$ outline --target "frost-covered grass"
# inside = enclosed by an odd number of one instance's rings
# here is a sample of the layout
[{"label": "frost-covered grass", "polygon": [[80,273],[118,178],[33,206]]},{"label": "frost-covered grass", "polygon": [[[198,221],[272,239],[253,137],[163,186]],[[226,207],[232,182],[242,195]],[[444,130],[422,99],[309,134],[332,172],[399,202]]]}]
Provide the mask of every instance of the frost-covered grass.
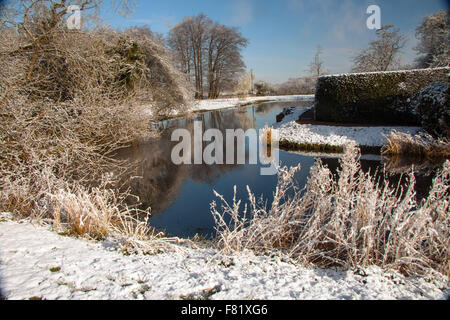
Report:
[{"label": "frost-covered grass", "polygon": [[[357,153],[353,151],[344,155],[339,178],[333,176],[328,169],[319,164],[314,167],[304,197],[299,193],[286,201],[296,168],[283,170],[271,209],[262,208],[250,192],[249,220],[242,216],[237,199],[231,206],[225,205],[221,214],[213,207],[219,231],[219,249],[198,247],[194,242],[169,239],[150,237],[146,224],[138,223],[118,206],[113,193],[104,188],[93,190],[61,190],[51,196],[47,204],[61,220],[51,220],[54,229],[60,233],[51,232],[49,227],[32,226],[27,222],[11,222],[11,215],[0,215],[0,269],[5,293],[9,299],[319,299],[446,299],[448,284],[448,258],[449,238],[448,195],[450,164],[446,164],[442,173],[436,178],[430,196],[425,203],[416,204],[414,199],[413,182],[403,189],[378,185],[370,175],[362,173],[357,162]],[[61,236],[82,233],[100,241]],[[222,213],[232,215],[231,225],[224,222]],[[328,268],[335,266],[343,267],[340,271]],[[80,228],[93,229],[79,233]],[[419,272],[421,276],[405,277]],[[47,221],[51,216],[38,221]],[[130,221],[121,221],[128,216]]]},{"label": "frost-covered grass", "polygon": [[410,173],[407,185],[389,185],[387,178],[378,181],[373,173],[365,173],[360,169],[359,152],[355,145],[350,144],[341,161],[341,167],[335,175],[319,161],[311,168],[311,176],[303,192],[295,187],[294,174],[301,168],[281,169],[273,202],[267,208],[264,201],[258,201],[249,188],[249,204],[244,206],[241,200],[234,198],[232,203],[228,203],[222,196],[216,194],[222,202],[219,208],[215,202],[210,207],[216,221],[219,247],[226,252],[239,252],[245,249],[250,249],[260,253],[266,253],[272,250],[282,250],[302,264],[325,267],[336,266],[347,268],[375,265],[398,270],[405,274],[415,274],[424,272],[431,268],[449,276],[450,267],[449,252],[450,244],[449,229],[450,223],[449,210],[450,162],[446,163],[434,180],[433,186],[426,201],[417,203],[414,188],[415,184],[414,175]]},{"label": "frost-covered grass", "polygon": [[0,193],[0,202],[3,208],[12,213],[13,219],[18,221],[25,219],[38,223],[44,223],[50,225],[58,233],[70,236],[91,239],[102,240],[108,237],[115,238],[124,252],[152,252],[176,239],[165,239],[162,234],[157,233],[146,223],[150,215],[149,210],[141,210],[134,206],[127,205],[127,198],[136,197],[125,191],[121,191],[113,186],[114,182],[109,176],[105,175],[97,187],[86,187],[78,183],[68,183],[55,177],[47,168],[40,172],[34,172],[33,175],[14,180],[5,178],[4,188]]},{"label": "frost-covered grass", "polygon": [[268,299],[446,299],[446,278],[433,272],[423,277],[406,277],[396,272],[387,272],[378,267],[362,268],[346,271],[328,269],[306,268],[283,256],[255,256],[251,251],[225,256],[213,249],[196,249],[176,244],[156,255],[124,255],[118,251],[114,243],[107,240],[100,242],[60,236],[44,227],[0,220],[0,271],[4,294],[10,299],[127,299]]},{"label": "frost-covered grass", "polygon": [[428,159],[434,159],[438,158],[450,159],[450,141],[447,139],[434,138],[427,134],[420,134],[412,135],[408,133],[393,131],[385,138],[389,141],[387,143],[383,148],[382,152],[384,156],[401,155],[410,155],[419,156]]}]

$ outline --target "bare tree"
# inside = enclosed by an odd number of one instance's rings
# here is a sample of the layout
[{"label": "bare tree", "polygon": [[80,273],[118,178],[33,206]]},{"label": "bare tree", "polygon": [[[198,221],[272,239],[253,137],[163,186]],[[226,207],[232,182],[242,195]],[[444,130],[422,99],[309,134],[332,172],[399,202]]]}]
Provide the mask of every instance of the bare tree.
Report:
[{"label": "bare tree", "polygon": [[400,64],[400,60],[399,56],[400,50],[404,47],[406,40],[404,36],[399,33],[399,29],[392,29],[394,25],[386,25],[377,31],[377,35],[378,39],[370,43],[369,48],[363,50],[356,55],[353,60],[354,62],[353,72],[362,72],[383,71],[399,69]]},{"label": "bare tree", "polygon": [[184,73],[190,75],[192,70],[192,66],[193,56],[192,58],[193,53],[191,47],[191,42],[189,34],[187,28],[185,28],[182,22],[171,29],[170,34],[167,40],[168,45],[172,49],[176,56],[176,59],[179,65],[180,70]]},{"label": "bare tree", "polygon": [[218,97],[221,91],[233,84],[237,83],[237,75],[243,71],[245,66],[240,53],[241,49],[247,45],[247,40],[240,34],[236,28],[230,28],[214,22],[202,14],[195,17],[188,17],[171,29],[168,39],[168,43],[171,49],[175,51],[181,70],[192,77],[195,85],[196,93],[196,98],[203,98],[204,90],[204,81],[207,81],[209,98],[214,98]]},{"label": "bare tree", "polygon": [[203,98],[204,64],[205,46],[207,35],[212,24],[212,20],[208,18],[203,14],[200,14],[194,17],[187,17],[180,23],[171,29],[168,40],[169,46],[176,52],[181,64],[182,71],[188,73],[193,72],[196,93],[195,94],[195,98]]},{"label": "bare tree", "polygon": [[416,30],[416,37],[419,41],[418,46],[414,48],[421,56],[416,61],[418,67],[437,67],[448,66],[450,62],[450,34],[449,15],[449,11],[441,10],[434,14],[426,16],[423,20],[421,24]]},{"label": "bare tree", "polygon": [[309,71],[312,76],[317,78],[329,72],[324,68],[324,63],[320,56],[323,52],[323,51],[320,45],[319,46],[318,44],[316,53],[313,60],[310,64],[309,67]]},{"label": "bare tree", "polygon": [[245,66],[240,53],[241,49],[247,45],[247,39],[243,38],[236,28],[230,28],[216,23],[210,30],[207,42],[207,48],[208,54],[207,58],[208,72],[208,79],[209,89],[208,98],[214,99],[218,97],[222,89],[233,84],[239,74],[244,70]]}]

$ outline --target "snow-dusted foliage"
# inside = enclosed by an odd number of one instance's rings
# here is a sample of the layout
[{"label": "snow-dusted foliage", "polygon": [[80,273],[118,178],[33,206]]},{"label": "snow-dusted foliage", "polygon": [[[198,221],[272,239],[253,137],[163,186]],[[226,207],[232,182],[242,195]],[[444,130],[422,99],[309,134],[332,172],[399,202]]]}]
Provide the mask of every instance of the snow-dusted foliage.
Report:
[{"label": "snow-dusted foliage", "polygon": [[239,97],[247,97],[248,95],[252,90],[254,79],[254,75],[252,71],[251,71],[243,73],[243,74],[239,80],[236,89],[237,92]]},{"label": "snow-dusted foliage", "polygon": [[434,136],[438,136],[450,138],[450,118],[449,87],[448,82],[434,82],[420,92],[417,98],[417,105],[421,120],[422,127]]},{"label": "snow-dusted foliage", "polygon": [[[295,78],[291,78],[287,81],[280,84],[271,85],[271,90],[273,90],[276,94],[283,95],[306,94],[314,94],[316,86],[317,78],[316,76],[307,76],[305,77]],[[326,72],[321,70],[320,72]]]},{"label": "snow-dusted foliage", "polygon": [[316,119],[321,121],[401,124],[420,124],[420,120],[411,103],[414,95],[419,93],[421,89],[436,81],[448,82],[449,67],[443,68],[384,72],[374,72],[325,76],[318,79],[316,95]]},{"label": "snow-dusted foliage", "polygon": [[226,251],[240,251],[244,249],[251,249],[262,254],[279,248],[302,263],[323,266],[338,266],[346,268],[360,266],[374,265],[397,269],[406,274],[421,272],[429,268],[435,269],[445,274],[449,273],[449,210],[450,198],[449,194],[450,162],[446,163],[434,180],[433,186],[427,199],[419,204],[416,200],[414,188],[415,180],[412,172],[406,185],[389,185],[387,178],[379,181],[373,173],[365,173],[361,170],[358,150],[354,145],[350,145],[341,161],[341,167],[335,176],[320,160],[311,168],[311,176],[304,191],[298,190],[294,182],[294,175],[301,167],[281,168],[279,176],[279,181],[271,204],[268,208],[263,200],[259,201],[249,189],[249,203],[245,205],[235,196],[231,204],[217,194],[222,203],[219,209],[214,201],[210,207],[217,226],[217,239],[219,247]]},{"label": "snow-dusted foliage", "polygon": [[398,70],[400,65],[400,59],[399,55],[400,51],[404,46],[406,41],[406,37],[399,33],[399,29],[393,28],[393,25],[386,25],[376,31],[377,36],[377,40],[371,42],[369,48],[363,50],[354,57],[354,66],[352,70],[356,72],[384,71],[391,70]]},{"label": "snow-dusted foliage", "polygon": [[435,67],[448,66],[450,59],[450,31],[449,18],[450,10],[441,10],[433,14],[424,17],[420,26],[416,30],[416,38],[420,41],[414,49],[422,55],[417,59],[417,65],[420,67]]}]

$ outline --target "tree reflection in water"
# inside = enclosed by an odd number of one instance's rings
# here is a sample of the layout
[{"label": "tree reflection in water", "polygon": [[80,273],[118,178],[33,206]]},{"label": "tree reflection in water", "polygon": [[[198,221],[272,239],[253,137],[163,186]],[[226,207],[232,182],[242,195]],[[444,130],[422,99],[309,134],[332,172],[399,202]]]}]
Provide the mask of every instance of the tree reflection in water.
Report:
[{"label": "tree reflection in water", "polygon": [[[169,235],[183,237],[191,237],[195,235],[210,236],[214,234],[214,221],[210,212],[210,203],[214,200],[213,189],[224,195],[227,200],[232,200],[233,186],[237,186],[238,196],[245,201],[248,197],[246,189],[247,184],[256,195],[262,195],[270,204],[277,182],[277,176],[260,176],[260,165],[174,165],[171,160],[172,148],[179,142],[170,142],[172,131],[178,128],[185,128],[192,132],[194,121],[202,121],[204,131],[211,128],[219,129],[225,135],[226,129],[237,129],[262,128],[266,125],[273,125],[276,121],[276,116],[287,107],[305,108],[311,106],[311,101],[296,102],[266,103],[254,106],[201,113],[188,118],[167,120],[158,123],[157,127],[160,131],[160,136],[142,145],[125,150],[119,157],[135,161],[139,164],[131,175],[142,177],[132,179],[128,184],[134,194],[138,195],[143,208],[151,207],[153,216],[150,220],[150,224],[165,231]],[[302,170],[295,176],[299,186],[303,188],[308,178],[310,169],[319,156],[305,153],[292,153],[280,151],[281,165],[291,166],[302,165]],[[362,169],[383,172],[383,165],[380,158],[372,160],[362,160]],[[418,176],[418,192],[419,196],[427,192],[432,176]],[[322,157],[322,161],[335,171],[338,165],[338,158]],[[401,175],[398,173],[390,179],[397,182]],[[249,148],[246,147],[247,159]],[[203,143],[205,148],[208,143]]]}]

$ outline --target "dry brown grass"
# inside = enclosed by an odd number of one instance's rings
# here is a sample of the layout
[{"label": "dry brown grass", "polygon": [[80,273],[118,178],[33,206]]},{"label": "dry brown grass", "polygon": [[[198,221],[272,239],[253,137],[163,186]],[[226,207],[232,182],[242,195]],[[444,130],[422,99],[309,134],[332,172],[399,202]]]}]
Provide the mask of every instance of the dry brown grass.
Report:
[{"label": "dry brown grass", "polygon": [[52,174],[51,167],[44,167],[41,172],[34,171],[32,175],[25,176],[20,179],[12,180],[13,174],[2,181],[3,190],[0,194],[0,201],[2,209],[12,213],[19,219],[27,218],[37,222],[49,222],[54,229],[69,235],[85,237],[96,239],[103,239],[123,229],[125,233],[130,233],[132,226],[135,233],[150,236],[154,235],[150,227],[143,228],[137,218],[150,216],[149,210],[139,210],[135,207],[129,207],[125,200],[132,195],[127,192],[120,192],[113,187],[114,183],[109,176],[105,175],[97,187],[86,187],[77,182],[68,182]]},{"label": "dry brown grass", "polygon": [[346,268],[373,265],[400,270],[406,274],[420,273],[432,268],[449,276],[450,219],[449,214],[450,198],[449,194],[450,162],[446,163],[441,171],[436,177],[428,199],[417,204],[414,189],[415,182],[413,174],[409,174],[409,182],[405,185],[389,185],[387,181],[379,181],[369,173],[364,173],[360,168],[358,148],[350,146],[341,162],[341,167],[335,176],[319,160],[311,170],[311,176],[303,193],[295,187],[293,176],[300,168],[281,168],[279,175],[279,182],[274,195],[274,199],[269,209],[249,191],[249,203],[243,206],[242,201],[235,198],[230,205],[223,197],[217,194],[222,203],[219,210],[215,202],[210,207],[216,222],[218,246],[227,252],[251,249],[259,253],[266,253],[272,250],[282,250],[303,264],[325,267],[336,266]]},{"label": "dry brown grass", "polygon": [[436,139],[427,134],[417,135],[414,136],[410,134],[394,131],[388,137],[387,135],[388,143],[382,148],[382,155],[386,156],[401,155],[410,155],[422,157],[428,159],[450,159],[450,141],[447,139]]},{"label": "dry brown grass", "polygon": [[4,188],[0,194],[0,202],[3,206],[2,210],[10,211],[17,220],[26,219],[39,224],[49,224],[57,232],[64,235],[99,240],[109,238],[119,245],[123,253],[128,254],[140,253],[145,254],[155,254],[174,249],[171,243],[182,241],[176,238],[167,238],[161,233],[156,232],[148,223],[150,216],[150,209],[144,210],[138,209],[139,199],[134,200],[135,206],[128,206],[127,198],[135,196],[126,191],[120,191],[113,187],[115,184],[108,175],[104,176],[98,186],[90,188],[75,182],[69,183],[54,176],[49,169],[45,168],[37,177],[26,177],[3,184]]}]

